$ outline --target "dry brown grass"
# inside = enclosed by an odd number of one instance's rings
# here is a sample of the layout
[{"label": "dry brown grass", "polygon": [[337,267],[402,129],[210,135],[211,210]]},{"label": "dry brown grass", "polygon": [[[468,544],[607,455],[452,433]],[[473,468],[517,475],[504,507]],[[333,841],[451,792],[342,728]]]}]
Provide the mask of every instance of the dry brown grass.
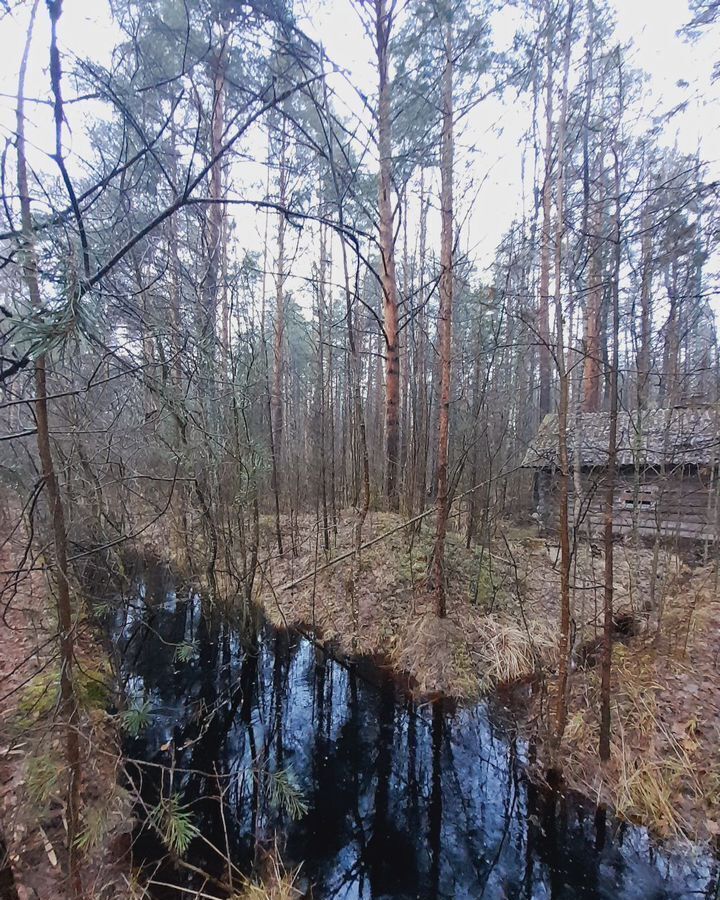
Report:
[{"label": "dry brown grass", "polygon": [[614,809],[617,815],[629,821],[650,824],[655,832],[667,837],[687,837],[693,832],[674,799],[682,781],[696,781],[689,758],[673,744],[668,748],[661,748],[656,739],[660,728],[657,711],[657,694],[661,689],[655,674],[654,655],[649,648],[635,650],[619,645],[614,648],[613,662],[612,705],[613,736],[610,761],[601,767],[596,760],[600,729],[596,711],[599,707],[599,671],[583,673],[575,686],[571,702],[576,708],[570,718],[565,737],[567,753],[565,776],[571,785],[591,796],[596,796]]},{"label": "dry brown grass", "polygon": [[[604,767],[598,762],[599,720],[599,673],[595,668],[575,673],[571,687],[570,716],[564,738],[565,779],[569,785],[611,806],[622,819],[647,825],[656,834],[665,838],[699,840],[718,834],[720,815],[720,762],[717,757],[717,707],[698,702],[698,690],[718,695],[718,679],[705,679],[703,669],[704,643],[696,644],[702,630],[692,629],[687,651],[695,655],[680,665],[676,657],[678,642],[685,646],[687,630],[677,608],[673,609],[668,636],[657,648],[649,635],[636,638],[627,647],[616,643],[613,654],[611,759]],[[692,614],[709,625],[712,606],[706,594]],[[673,608],[680,604],[679,597],[672,600]]]},{"label": "dry brown grass", "polygon": [[470,637],[473,655],[479,660],[479,669],[485,673],[486,687],[517,681],[535,671],[540,663],[547,664],[555,658],[557,640],[553,630],[549,626],[538,621],[528,622],[527,628],[505,617],[487,615],[476,619],[471,623],[472,631]]},{"label": "dry brown grass", "polygon": [[478,696],[481,686],[481,678],[470,653],[465,632],[453,619],[439,619],[431,612],[414,621],[410,621],[402,630],[395,641],[390,654],[390,660],[396,669],[411,675],[420,694],[450,693],[455,696],[467,699]]},{"label": "dry brown grass", "polygon": [[[540,619],[528,619],[526,624],[513,601],[516,585],[508,564],[476,549],[467,550],[458,534],[449,534],[447,544],[448,616],[442,620],[435,615],[433,595],[426,588],[426,575],[432,547],[432,533],[427,529],[414,537],[402,531],[363,551],[358,575],[354,576],[354,559],[346,560],[302,583],[296,590],[278,593],[275,587],[325,562],[308,551],[315,541],[305,540],[306,553],[297,559],[277,561],[262,586],[259,599],[273,623],[315,627],[324,640],[333,642],[343,653],[384,657],[395,671],[409,676],[420,696],[443,694],[462,700],[473,699],[496,684],[524,678],[535,672],[539,664],[552,660],[555,643],[550,625]],[[366,539],[395,527],[401,520],[396,516],[375,513],[366,530]],[[344,551],[351,541],[350,519],[341,523],[337,555]]]},{"label": "dry brown grass", "polygon": [[262,873],[252,878],[246,878],[238,894],[234,894],[232,900],[297,900],[305,895],[298,885],[301,866],[289,871],[284,866],[276,845],[264,855],[261,866]]}]

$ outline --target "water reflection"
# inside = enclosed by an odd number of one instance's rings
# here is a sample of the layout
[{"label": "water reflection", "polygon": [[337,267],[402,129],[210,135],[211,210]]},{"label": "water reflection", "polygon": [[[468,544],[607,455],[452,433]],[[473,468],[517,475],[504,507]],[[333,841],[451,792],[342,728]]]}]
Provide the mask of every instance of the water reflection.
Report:
[{"label": "water reflection", "polygon": [[[716,897],[716,861],[709,855],[657,850],[643,829],[622,826],[576,800],[550,798],[522,776],[529,748],[499,723],[489,703],[470,710],[444,711],[440,704],[418,706],[397,693],[392,682],[374,670],[344,668],[300,636],[263,627],[238,628],[203,615],[203,600],[194,593],[185,598],[160,580],[152,589],[140,590],[118,611],[112,628],[130,694],[151,701],[153,713],[150,725],[127,748],[129,756],[161,766],[144,766],[138,778],[147,805],[174,790],[182,795],[207,841],[195,839],[186,856],[191,863],[224,879],[224,860],[206,842],[229,852],[240,869],[248,870],[275,834],[280,836],[287,864],[303,863],[302,872],[315,898],[641,898]],[[297,821],[273,801],[272,780],[277,773],[300,789],[308,811]],[[164,855],[158,839],[146,828],[135,843],[140,862],[154,863]],[[187,885],[185,873],[166,867],[161,880]]]}]

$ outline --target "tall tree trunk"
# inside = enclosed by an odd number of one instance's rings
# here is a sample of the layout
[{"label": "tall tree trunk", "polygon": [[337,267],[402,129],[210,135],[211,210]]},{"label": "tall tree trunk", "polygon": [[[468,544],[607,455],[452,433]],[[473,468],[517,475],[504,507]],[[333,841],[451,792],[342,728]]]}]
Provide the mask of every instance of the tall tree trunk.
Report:
[{"label": "tall tree trunk", "polygon": [[[80,815],[81,756],[79,742],[79,709],[73,680],[74,658],[74,626],[70,592],[65,513],[54,463],[50,437],[47,386],[47,362],[45,353],[41,353],[36,360],[34,380],[36,397],[35,414],[37,429],[37,445],[52,524],[57,613],[59,632],[60,682],[60,711],[65,727],[65,754],[68,771],[67,804],[66,810],[69,892],[74,898],[82,895],[82,875],[77,838],[79,833]],[[25,135],[24,95],[27,66],[34,21],[38,4],[35,0],[19,73],[17,101],[17,178],[24,246],[23,251],[22,270],[33,307],[39,316],[42,307],[28,183]],[[59,91],[60,61],[56,40],[57,22],[61,12],[61,3],[47,3],[51,22],[51,45],[50,68],[55,90],[56,157],[59,163],[62,159],[61,131],[63,125],[61,96]]]},{"label": "tall tree trunk", "polygon": [[[168,251],[170,270],[171,292],[170,301],[171,305],[173,337],[171,344],[174,358],[173,363],[173,377],[176,396],[178,403],[181,395],[182,377],[182,370],[181,351],[183,346],[182,307],[182,296],[180,266],[178,247],[179,239],[177,223],[177,214],[169,217],[167,222],[168,244]],[[177,184],[178,176],[178,154],[176,138],[176,125],[174,112],[169,122],[169,145],[170,168],[173,184]]]},{"label": "tall tree trunk", "polygon": [[[482,319],[479,319],[477,329],[473,383],[472,422],[472,438],[470,488],[478,484],[479,474],[479,417],[483,392],[481,386],[482,334]],[[477,525],[477,490],[470,493],[466,537],[466,549],[470,550],[474,538]]]},{"label": "tall tree trunk", "polygon": [[[602,250],[601,246],[602,206],[599,191],[595,206],[591,214],[590,134],[591,130],[590,121],[594,83],[594,0],[588,0],[587,8],[588,26],[586,57],[585,99],[582,131],[583,153],[583,208],[581,246],[589,251],[587,292],[585,296],[584,348],[581,409],[586,412],[597,411],[599,407],[601,372],[601,358],[599,334],[602,299]],[[595,155],[595,162],[599,161],[602,166],[603,150],[602,145]],[[575,504],[579,511],[579,493]],[[575,450],[579,454],[579,444]],[[576,482],[580,478],[576,472]]]},{"label": "tall tree trunk", "polygon": [[436,613],[440,618],[446,615],[444,564],[445,543],[449,508],[448,465],[449,447],[449,421],[451,373],[452,302],[453,298],[453,69],[453,43],[452,24],[448,23],[445,28],[445,56],[442,83],[441,190],[440,200],[441,212],[441,269],[439,290],[440,298],[438,321],[440,364],[440,389],[437,456],[437,511],[436,532],[433,559],[433,576]]},{"label": "tall tree trunk", "polygon": [[280,128],[280,147],[278,181],[278,202],[279,206],[277,232],[277,252],[275,278],[276,288],[276,299],[273,353],[274,364],[273,371],[273,385],[271,398],[273,439],[276,464],[277,493],[281,493],[280,473],[283,467],[285,438],[284,433],[284,398],[283,391],[285,308],[285,246],[286,218],[284,210],[287,203],[288,172],[287,167],[287,134],[285,118],[283,116]]},{"label": "tall tree trunk", "polygon": [[555,307],[557,342],[557,363],[559,371],[560,393],[558,412],[558,446],[561,477],[559,523],[561,558],[560,562],[561,604],[555,743],[556,754],[559,749],[564,732],[567,718],[567,689],[570,649],[570,579],[571,563],[569,525],[569,462],[567,437],[569,394],[569,376],[565,365],[563,309],[561,293],[562,283],[562,246],[564,238],[564,148],[568,98],[568,83],[574,2],[570,0],[567,15],[564,40],[564,59],[560,114],[558,128],[558,152],[556,185],[557,217],[555,240]]},{"label": "tall tree trunk", "polygon": [[[370,478],[365,413],[362,397],[362,365],[355,327],[354,308],[344,230],[345,226],[344,216],[343,193],[339,182],[334,153],[334,135],[330,127],[328,146],[328,156],[338,210],[338,223],[340,227],[343,276],[346,306],[346,322],[349,358],[349,375],[352,410],[350,417],[356,430],[361,472],[359,478],[355,480],[354,499],[358,512],[355,528],[356,572],[359,571],[363,526],[369,509],[370,499]],[[326,111],[329,111],[327,81],[323,78],[323,93]],[[355,274],[354,293],[356,301],[359,297],[359,266]],[[358,499],[362,491],[362,500]]]},{"label": "tall tree trunk", "polygon": [[426,267],[425,263],[427,239],[427,219],[429,200],[425,193],[424,169],[421,169],[420,198],[419,249],[420,264],[418,297],[420,309],[413,321],[417,336],[414,368],[417,373],[414,382],[417,394],[416,425],[414,429],[415,440],[414,453],[415,458],[414,471],[414,488],[413,511],[421,512],[425,504],[428,456],[428,428],[429,422],[428,395],[426,373],[426,317],[425,313],[426,291],[425,287]]},{"label": "tall tree trunk", "polygon": [[327,492],[326,433],[326,380],[324,347],[325,339],[325,290],[326,268],[326,239],[325,226],[320,223],[320,256],[319,281],[317,293],[318,305],[317,313],[318,317],[318,347],[319,393],[320,406],[319,415],[319,430],[321,495],[323,526],[323,545],[326,555],[330,549]]},{"label": "tall tree trunk", "polygon": [[539,412],[541,417],[550,412],[551,382],[551,360],[549,310],[551,241],[552,172],[553,138],[553,65],[552,42],[552,7],[551,0],[546,0],[546,95],[545,110],[546,114],[545,155],[545,163],[542,193],[542,209],[543,213],[541,237],[540,272],[538,323],[540,392],[539,397]]},{"label": "tall tree trunk", "polygon": [[679,354],[680,334],[679,321],[680,309],[678,282],[677,263],[674,259],[669,265],[666,274],[666,282],[669,304],[668,315],[664,330],[664,339],[662,377],[659,395],[659,405],[672,407],[678,402],[679,396]]},{"label": "tall tree trunk", "polygon": [[[403,489],[403,496],[406,507],[412,505],[412,499],[408,488],[410,480],[408,473],[408,449],[410,437],[409,424],[410,398],[410,353],[409,342],[407,337],[399,349],[400,357],[400,395],[401,399],[399,469],[399,476]],[[403,210],[402,214],[403,236],[402,285],[402,293],[406,306],[406,311],[409,316],[413,300],[408,251],[408,186],[406,183],[403,193]]]},{"label": "tall tree trunk", "polygon": [[334,308],[332,287],[328,287],[328,273],[332,273],[333,266],[332,255],[332,232],[325,226],[326,233],[323,289],[326,300],[327,316],[327,405],[329,420],[329,469],[328,473],[329,503],[335,544],[337,543],[338,527],[337,503],[336,468],[336,410],[340,408],[339,391],[339,385],[337,389],[337,398],[335,391],[338,380],[335,376],[334,343],[333,326]]},{"label": "tall tree trunk", "polygon": [[394,3],[388,10],[387,0],[375,0],[376,45],[378,69],[378,106],[377,113],[379,168],[379,243],[380,247],[385,351],[385,492],[390,510],[397,511],[399,507],[398,477],[399,471],[399,423],[400,377],[397,280],[396,273],[392,202],[392,145],[391,122],[391,92],[389,78],[389,40],[393,22]]},{"label": "tall tree trunk", "polygon": [[584,349],[583,398],[582,408],[584,412],[597,412],[600,408],[600,402],[602,375],[601,321],[603,290],[602,267],[602,199],[598,195],[591,220],[589,279],[585,321]]},{"label": "tall tree trunk", "polygon": [[343,268],[346,303],[346,316],[351,366],[350,371],[352,382],[351,389],[353,400],[353,413],[358,435],[361,469],[362,501],[356,500],[358,508],[358,521],[356,527],[356,546],[358,553],[362,540],[362,527],[369,508],[370,496],[369,456],[367,442],[365,416],[361,391],[361,364],[354,322],[353,296],[350,286],[346,246],[343,240],[342,246]]},{"label": "tall tree trunk", "polygon": [[650,188],[648,184],[644,201],[641,222],[642,237],[641,242],[641,286],[640,299],[641,303],[639,344],[637,354],[637,403],[639,409],[645,409],[649,396],[649,386],[651,363],[651,303],[653,256],[652,249],[652,226],[650,210]]},{"label": "tall tree trunk", "polygon": [[211,135],[213,157],[220,157],[211,170],[210,177],[211,196],[215,210],[211,230],[211,238],[217,248],[214,254],[216,304],[220,306],[221,321],[220,336],[220,352],[222,379],[226,379],[229,374],[230,352],[230,310],[228,296],[227,250],[228,220],[224,204],[226,188],[226,165],[222,150],[225,126],[226,65],[228,52],[228,34],[223,30],[221,34],[220,46],[217,51],[214,69],[214,103]]},{"label": "tall tree trunk", "polygon": [[[205,294],[205,320],[203,324],[203,338],[204,348],[209,357],[211,370],[215,361],[217,338],[217,313],[220,296],[219,285],[222,262],[224,222],[223,197],[223,176],[221,159],[217,159],[210,169],[210,203],[207,216],[209,258]],[[225,62],[225,51],[226,35],[222,36],[220,47],[213,53],[212,66],[213,90],[211,118],[210,150],[212,159],[221,155],[224,129]]]},{"label": "tall tree trunk", "polygon": [[[268,346],[265,323],[266,319],[266,305],[267,293],[266,289],[268,262],[268,246],[269,214],[266,213],[263,249],[263,262],[261,298],[260,335],[264,358],[268,429],[269,433],[269,445],[271,461],[271,488],[273,496],[275,520],[275,538],[279,556],[283,556],[283,546],[280,513],[280,487],[276,446],[273,410],[273,394],[271,382]],[[269,197],[269,166],[268,168],[268,179],[266,187],[266,196]]]},{"label": "tall tree trunk", "polygon": [[[613,515],[615,491],[617,446],[619,335],[620,322],[619,311],[619,286],[621,259],[621,245],[620,222],[621,212],[619,150],[616,143],[613,147],[614,168],[615,217],[613,242],[614,248],[612,291],[612,357],[610,371],[610,409],[606,497],[604,524],[604,573],[603,636],[601,668],[601,702],[599,756],[602,761],[608,761],[610,757],[611,716],[610,703],[614,584],[613,535]],[[622,79],[620,85],[620,110],[622,107]]]}]

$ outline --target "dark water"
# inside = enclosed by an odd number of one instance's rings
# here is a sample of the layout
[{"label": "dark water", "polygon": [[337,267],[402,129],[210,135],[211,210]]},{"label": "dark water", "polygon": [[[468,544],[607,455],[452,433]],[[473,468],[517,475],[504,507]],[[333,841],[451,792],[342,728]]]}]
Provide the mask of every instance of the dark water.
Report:
[{"label": "dark water", "polygon": [[[263,627],[252,629],[213,624],[203,616],[202,601],[197,595],[182,600],[158,579],[146,589],[143,584],[115,617],[113,629],[131,697],[147,699],[153,710],[149,725],[125,749],[136,759],[174,767],[173,775],[154,765],[142,768],[142,794],[150,806],[172,789],[188,804],[202,835],[218,848],[228,847],[238,867],[248,871],[258,850],[277,834],[288,865],[302,864],[303,885],[317,898],[700,898],[717,898],[717,861],[699,851],[670,852],[654,845],[644,830],[602,820],[593,807],[575,798],[557,799],[535,789],[523,775],[529,747],[514,734],[497,700],[468,710],[445,711],[438,705],[417,706],[399,694],[382,671],[346,669],[299,636]],[[277,771],[300,791],[308,810],[295,821],[268,796]],[[222,859],[197,837],[185,855],[188,861],[222,878]],[[164,853],[151,829],[139,829],[135,844],[136,860],[150,868]],[[158,880],[189,886],[188,875],[165,865],[156,876]],[[193,659],[182,662],[175,647],[185,641],[193,646]],[[172,889],[156,889],[157,896],[192,896]]]}]

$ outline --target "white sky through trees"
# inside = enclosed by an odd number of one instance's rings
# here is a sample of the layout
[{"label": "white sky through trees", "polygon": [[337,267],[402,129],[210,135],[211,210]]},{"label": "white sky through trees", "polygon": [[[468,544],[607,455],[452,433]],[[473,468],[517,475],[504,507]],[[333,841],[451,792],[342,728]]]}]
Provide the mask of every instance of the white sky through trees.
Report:
[{"label": "white sky through trees", "polygon": [[[717,33],[708,28],[694,43],[677,33],[692,18],[686,0],[611,0],[617,19],[617,39],[633,45],[626,63],[647,73],[648,80],[641,107],[628,110],[626,128],[639,135],[651,127],[654,118],[684,107],[661,124],[661,142],[689,154],[699,151],[711,178],[720,180],[720,82],[712,80],[712,69],[719,55]],[[503,95],[487,98],[461,122],[457,142],[456,190],[459,222],[462,228],[460,246],[481,269],[491,264],[497,245],[515,217],[522,213],[523,195],[521,176],[522,145],[531,121],[530,97],[509,89]],[[345,77],[331,76],[339,113],[368,117],[355,91],[373,96],[376,78],[373,49],[352,3],[344,2],[301,2],[296,9],[301,27],[324,46],[329,57],[345,71]],[[54,141],[47,65],[49,33],[47,12],[43,3],[39,5],[27,82],[30,160],[38,172],[56,173],[51,157]],[[65,0],[59,27],[59,40],[66,72],[72,69],[73,57],[94,59],[106,64],[120,36],[112,22],[105,3]],[[23,1],[0,21],[0,34],[3,58],[0,70],[0,125],[3,141],[13,140],[17,75],[31,4]],[[103,115],[103,106],[95,101],[72,104],[72,82],[66,78],[64,85],[67,127],[65,135],[68,169],[76,177],[84,170],[83,160],[92,150],[84,129],[93,116]],[[244,162],[233,166],[233,179],[243,185],[244,195],[261,199],[265,146],[258,132],[244,148],[257,158],[257,167]],[[519,23],[519,11],[508,4],[493,16],[493,38],[496,49],[508,49]],[[236,250],[261,248],[264,218],[260,213],[250,229],[247,209],[243,210],[243,230],[235,229]],[[434,246],[439,242],[439,223],[431,220],[429,235]],[[582,42],[578,42],[576,77],[582,77]],[[531,161],[527,162],[525,204],[532,184]],[[718,270],[717,258],[709,261],[710,270]],[[718,297],[712,303],[718,311]]]}]

